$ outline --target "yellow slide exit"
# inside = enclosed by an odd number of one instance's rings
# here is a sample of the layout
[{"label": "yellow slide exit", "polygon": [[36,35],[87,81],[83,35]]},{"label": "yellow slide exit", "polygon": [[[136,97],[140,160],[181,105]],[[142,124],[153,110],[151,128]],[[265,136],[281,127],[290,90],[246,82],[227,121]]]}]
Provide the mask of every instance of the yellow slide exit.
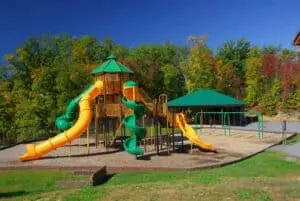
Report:
[{"label": "yellow slide exit", "polygon": [[46,141],[36,145],[34,144],[26,144],[27,151],[24,155],[20,156],[20,160],[24,161],[28,160],[32,160],[40,158],[43,155],[51,151],[68,143],[81,136],[83,132],[87,129],[92,119],[92,109],[91,105],[93,100],[102,92],[103,88],[103,81],[97,81],[93,86],[81,99],[79,103],[79,107],[80,109],[79,113],[79,117],[77,121],[74,126],[67,130],[59,134],[54,137],[47,140]]},{"label": "yellow slide exit", "polygon": [[194,144],[205,150],[210,151],[215,151],[215,147],[213,145],[203,142],[197,135],[196,131],[190,126],[186,123],[186,120],[183,114],[181,113],[179,113],[175,115],[176,123],[182,131],[185,136]]}]

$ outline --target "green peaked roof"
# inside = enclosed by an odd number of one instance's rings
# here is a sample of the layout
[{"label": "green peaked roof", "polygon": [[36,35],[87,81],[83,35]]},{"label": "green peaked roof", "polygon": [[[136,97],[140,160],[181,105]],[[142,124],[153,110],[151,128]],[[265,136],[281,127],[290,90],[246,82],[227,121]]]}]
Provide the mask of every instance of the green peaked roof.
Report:
[{"label": "green peaked roof", "polygon": [[94,69],[92,72],[92,74],[107,73],[134,73],[130,69],[119,62],[116,61],[117,57],[113,55],[107,57],[107,61],[102,64]]},{"label": "green peaked roof", "polygon": [[124,83],[124,86],[127,87],[133,87],[137,86],[137,83],[133,81],[128,81]]},{"label": "green peaked roof", "polygon": [[199,90],[186,95],[170,101],[168,104],[169,107],[182,107],[201,106],[241,106],[246,104],[244,102],[234,98],[215,91],[213,90],[203,89]]}]

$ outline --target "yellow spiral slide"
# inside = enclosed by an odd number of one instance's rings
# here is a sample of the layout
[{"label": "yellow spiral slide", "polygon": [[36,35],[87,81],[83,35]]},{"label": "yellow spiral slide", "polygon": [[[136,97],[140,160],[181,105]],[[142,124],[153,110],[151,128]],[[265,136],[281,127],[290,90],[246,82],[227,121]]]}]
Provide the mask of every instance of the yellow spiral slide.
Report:
[{"label": "yellow spiral slide", "polygon": [[179,113],[175,115],[176,123],[179,127],[185,136],[194,144],[205,150],[210,151],[216,151],[215,147],[212,145],[204,142],[198,137],[196,132],[192,127],[188,125],[184,116],[182,113]]},{"label": "yellow spiral slide", "polygon": [[77,121],[74,126],[67,130],[61,133],[56,136],[36,145],[34,144],[26,144],[27,151],[24,155],[20,156],[20,160],[24,161],[37,159],[41,157],[45,154],[72,141],[77,138],[81,136],[83,132],[87,129],[92,119],[92,108],[91,106],[94,99],[102,92],[103,88],[103,81],[97,81],[81,99],[79,103],[80,110],[79,113],[79,117]]}]

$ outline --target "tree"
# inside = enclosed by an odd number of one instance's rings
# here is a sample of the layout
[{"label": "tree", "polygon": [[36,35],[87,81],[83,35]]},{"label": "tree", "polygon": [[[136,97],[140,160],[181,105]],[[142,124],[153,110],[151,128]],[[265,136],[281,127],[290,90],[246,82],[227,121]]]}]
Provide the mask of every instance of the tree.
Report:
[{"label": "tree", "polygon": [[277,55],[281,52],[282,48],[280,45],[269,45],[262,47],[261,52],[263,55],[266,54],[270,54]]},{"label": "tree", "polygon": [[300,112],[300,62],[296,62],[298,63],[294,63],[293,68],[292,66],[293,71],[292,75],[292,79],[294,90],[290,95],[285,102],[286,109],[289,111],[293,111],[293,112],[297,111]]},{"label": "tree", "polygon": [[73,98],[81,93],[81,91],[87,87],[91,81],[91,77],[89,74],[89,69],[86,67],[94,64],[100,60],[100,55],[97,55],[101,49],[101,45],[95,38],[86,36],[75,39],[66,34],[61,36],[55,36],[43,35],[43,36],[29,39],[23,44],[12,54],[7,55],[6,57],[11,66],[11,79],[10,83],[12,104],[10,109],[14,111],[11,128],[14,128],[18,140],[30,139],[34,139],[51,135],[54,130],[55,123],[55,119],[60,113],[64,111],[67,104]]},{"label": "tree", "polygon": [[298,61],[295,65],[294,67],[293,82],[295,86],[296,89],[299,90],[300,90],[300,61]]},{"label": "tree", "polygon": [[271,89],[268,92],[264,93],[260,100],[260,112],[261,110],[264,114],[273,115],[277,114],[277,110],[281,100],[280,96],[281,92],[281,87],[280,80],[278,79],[274,79]]},{"label": "tree", "polygon": [[264,91],[266,92],[270,90],[271,87],[272,89],[272,85],[274,81],[274,79],[279,79],[280,63],[279,57],[277,55],[270,53],[264,53],[262,59],[262,71]]},{"label": "tree", "polygon": [[242,39],[235,41],[231,40],[224,43],[217,51],[216,58],[222,60],[225,64],[229,64],[233,66],[234,74],[234,83],[233,87],[236,95],[237,97],[243,95],[244,87],[245,64],[246,59],[248,58],[248,54],[250,50],[250,42],[244,39]]},{"label": "tree", "polygon": [[181,67],[187,83],[187,88],[189,92],[194,91],[198,89],[204,88],[208,88],[213,89],[215,85],[214,62],[212,51],[207,47],[206,42],[204,37],[197,38],[193,36],[188,39],[191,43],[190,49],[190,53],[187,59],[181,63]]},{"label": "tree", "polygon": [[172,99],[178,97],[184,94],[185,92],[184,78],[183,78],[181,70],[177,68],[171,64],[167,64],[161,68],[164,78],[163,77],[164,83],[164,90],[165,92],[171,100]]},{"label": "tree", "polygon": [[284,100],[288,99],[288,97],[292,94],[293,90],[294,82],[293,84],[293,79],[294,67],[295,67],[292,62],[293,61],[286,61],[283,65],[280,70],[281,79],[282,91],[282,99]]},{"label": "tree", "polygon": [[276,55],[268,53],[269,54],[263,54],[262,61],[263,74],[264,78],[268,79],[277,78],[278,78],[280,66],[279,65],[279,59]]},{"label": "tree", "polygon": [[[184,57],[185,49],[181,47],[176,46],[166,42],[162,45],[157,45],[153,44],[149,45],[144,44],[137,47],[131,49],[128,56],[126,58],[128,66],[132,68],[136,72],[135,77],[139,83],[139,85],[147,91],[152,98],[158,98],[159,94],[164,93],[165,85],[164,81],[164,77],[162,69],[165,65],[169,65],[179,70],[180,59]],[[184,87],[184,83],[180,86]],[[178,91],[182,91],[181,89]]]},{"label": "tree", "polygon": [[235,92],[233,92],[234,78],[233,65],[229,63],[225,64],[222,60],[218,60],[217,62],[216,60],[216,88],[217,90],[226,94],[234,95],[232,94]]},{"label": "tree", "polygon": [[246,89],[244,90],[246,91],[245,96],[245,100],[248,104],[251,107],[256,106],[258,105],[258,101],[262,94],[262,74],[261,76],[262,68],[262,62],[261,64],[262,59],[261,55],[260,55],[258,46],[254,46],[249,53],[249,57],[246,61],[245,66],[246,71],[245,76]]},{"label": "tree", "polygon": [[295,51],[287,49],[288,48],[284,48],[284,50],[283,48],[280,54],[280,58],[281,62],[284,62],[292,60],[295,58]]},{"label": "tree", "polygon": [[[12,97],[10,91],[10,80],[5,76],[1,76],[0,74],[0,133],[4,134],[6,137],[6,142],[14,142],[14,141],[16,137],[14,130],[13,124],[14,112],[14,106]],[[6,74],[4,67],[2,72],[2,73]]]}]

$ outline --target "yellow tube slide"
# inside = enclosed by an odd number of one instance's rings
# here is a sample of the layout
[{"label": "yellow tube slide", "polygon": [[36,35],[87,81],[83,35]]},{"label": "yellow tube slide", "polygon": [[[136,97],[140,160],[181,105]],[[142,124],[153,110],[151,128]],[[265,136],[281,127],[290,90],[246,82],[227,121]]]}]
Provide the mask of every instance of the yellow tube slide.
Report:
[{"label": "yellow tube slide", "polygon": [[185,136],[194,144],[205,150],[210,151],[215,151],[215,147],[213,145],[203,142],[197,135],[196,131],[190,126],[186,123],[186,120],[183,114],[181,113],[179,113],[175,115],[176,123],[182,131],[184,135]]},{"label": "yellow tube slide", "polygon": [[90,123],[92,119],[92,109],[91,105],[94,99],[101,93],[103,89],[103,85],[102,81],[97,81],[94,85],[81,99],[79,103],[80,110],[79,113],[79,117],[76,123],[68,130],[61,133],[56,136],[36,145],[34,144],[26,144],[27,151],[24,155],[20,156],[20,160],[24,161],[38,159],[43,155],[51,151],[68,143],[81,136],[82,133],[86,130]]}]

